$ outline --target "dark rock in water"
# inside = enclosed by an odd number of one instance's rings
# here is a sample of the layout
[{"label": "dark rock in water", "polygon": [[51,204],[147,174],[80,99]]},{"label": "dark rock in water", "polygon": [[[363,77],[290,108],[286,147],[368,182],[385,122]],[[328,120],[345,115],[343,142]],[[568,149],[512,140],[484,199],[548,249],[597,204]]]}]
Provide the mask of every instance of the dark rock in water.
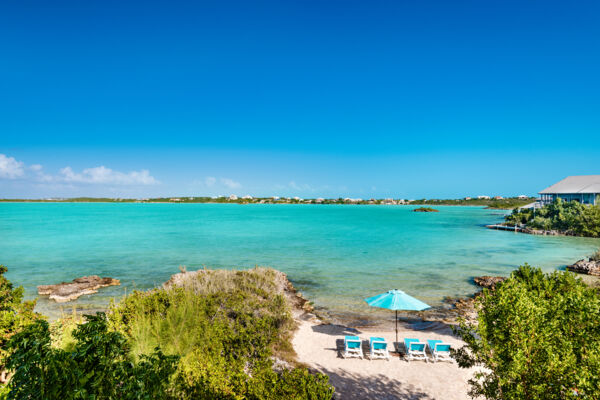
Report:
[{"label": "dark rock in water", "polygon": [[421,207],[413,210],[415,212],[439,212],[439,210],[428,207]]},{"label": "dark rock in water", "polygon": [[39,295],[49,295],[49,298],[60,303],[74,300],[83,295],[97,293],[97,289],[110,286],[120,285],[120,281],[116,279],[106,277],[102,278],[98,276],[94,275],[74,279],[72,282],[63,282],[59,284],[49,285],[41,285],[37,287]]},{"label": "dark rock in water", "polygon": [[575,264],[567,266],[567,270],[578,273],[586,274],[589,275],[600,276],[600,261],[588,260],[583,259],[576,262]]},{"label": "dark rock in water", "polygon": [[479,277],[474,277],[474,283],[479,286],[484,288],[488,288],[489,289],[494,290],[496,285],[497,284],[505,280],[507,278],[501,277],[486,276],[483,276]]}]

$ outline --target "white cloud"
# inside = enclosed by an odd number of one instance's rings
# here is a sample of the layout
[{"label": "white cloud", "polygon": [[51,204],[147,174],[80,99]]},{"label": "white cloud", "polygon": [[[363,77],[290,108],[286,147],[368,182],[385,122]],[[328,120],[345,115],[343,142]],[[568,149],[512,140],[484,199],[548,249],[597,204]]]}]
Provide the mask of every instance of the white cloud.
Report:
[{"label": "white cloud", "polygon": [[151,176],[148,170],[133,171],[126,173],[113,170],[104,166],[84,169],[81,173],[74,172],[71,167],[65,167],[60,170],[61,177],[58,179],[67,182],[93,184],[133,185],[151,185],[159,183],[153,176]]},{"label": "white cloud", "polygon": [[21,177],[25,174],[24,167],[24,163],[19,161],[12,157],[8,157],[4,154],[0,154],[0,178],[15,179]]},{"label": "white cloud", "polygon": [[0,179],[15,179],[20,178],[34,183],[51,184],[57,185],[66,184],[87,184],[110,185],[152,185],[160,183],[146,170],[123,172],[113,170],[104,166],[84,169],[82,172],[76,172],[70,167],[66,167],[61,169],[59,174],[55,175],[47,174],[44,170],[42,165],[38,164],[32,164],[27,166],[22,162],[0,153]]},{"label": "white cloud", "polygon": [[216,178],[212,177],[206,177],[204,181],[204,182],[207,187],[211,187],[214,186],[217,180]]},{"label": "white cloud", "polygon": [[228,178],[221,178],[220,181],[223,185],[231,189],[240,188],[242,185],[240,183]]}]

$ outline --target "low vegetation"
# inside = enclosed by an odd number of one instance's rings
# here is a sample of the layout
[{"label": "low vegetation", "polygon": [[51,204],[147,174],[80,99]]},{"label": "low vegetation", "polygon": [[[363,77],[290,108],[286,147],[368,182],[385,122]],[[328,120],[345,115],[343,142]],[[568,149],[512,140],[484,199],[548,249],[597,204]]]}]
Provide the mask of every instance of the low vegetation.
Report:
[{"label": "low vegetation", "polygon": [[16,334],[20,332],[27,326],[37,320],[41,319],[42,316],[34,312],[35,301],[23,301],[23,287],[14,288],[12,284],[4,275],[7,271],[6,266],[0,265],[0,384],[5,383],[8,377],[7,363],[7,359],[10,353],[7,347],[9,340]]},{"label": "low vegetation", "polygon": [[136,361],[131,355],[129,344],[125,336],[117,332],[109,331],[106,316],[101,312],[95,316],[86,316],[87,322],[79,325],[73,332],[74,342],[68,351],[53,346],[48,322],[41,320],[29,325],[10,340],[8,348],[11,353],[6,366],[15,373],[9,381],[7,399],[167,399],[170,379],[176,369],[178,356],[165,356],[158,347],[149,355],[140,355]]},{"label": "low vegetation", "polygon": [[585,205],[575,201],[565,202],[559,198],[554,202],[536,210],[530,209],[514,209],[512,213],[506,217],[506,223],[512,225],[524,225],[531,229],[551,230],[555,230],[565,234],[571,235],[593,237],[600,237],[600,206],[596,205]]},{"label": "low vegetation", "polygon": [[512,198],[507,198],[495,199],[497,198],[485,199],[474,198],[466,199],[425,199],[415,200],[410,202],[411,205],[442,205],[465,206],[483,206],[492,209],[511,209],[529,204],[535,201],[535,198],[524,198],[510,197]]},{"label": "low vegetation", "polygon": [[[203,271],[183,274],[166,289],[157,289],[146,292],[136,291],[111,307],[107,315],[86,316],[85,324],[74,315],[50,326],[44,319],[22,318],[20,327],[2,348],[6,355],[5,368],[14,375],[0,391],[0,398],[15,399],[110,399],[114,398],[141,399],[331,399],[334,391],[325,375],[312,373],[294,363],[294,353],[290,341],[294,323],[282,287],[281,275],[272,269],[257,268],[249,271]],[[7,313],[14,313],[23,303],[19,303]]]},{"label": "low vegetation", "polygon": [[420,207],[413,210],[415,212],[439,212],[438,210],[430,207]]},{"label": "low vegetation", "polygon": [[457,333],[467,344],[454,354],[460,366],[465,367],[484,366],[470,382],[472,397],[482,396],[488,399],[516,400],[521,399],[598,399],[600,391],[600,326],[600,296],[596,289],[591,288],[568,272],[556,272],[544,275],[541,270],[525,265],[512,273],[510,278],[497,285],[494,291],[485,289],[475,302],[478,314],[476,323],[461,322]]}]

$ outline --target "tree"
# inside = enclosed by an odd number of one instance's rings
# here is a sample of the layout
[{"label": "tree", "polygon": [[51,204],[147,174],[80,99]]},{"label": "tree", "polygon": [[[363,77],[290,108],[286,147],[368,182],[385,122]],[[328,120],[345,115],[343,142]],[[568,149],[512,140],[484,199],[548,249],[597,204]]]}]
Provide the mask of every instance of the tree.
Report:
[{"label": "tree", "polygon": [[460,322],[457,332],[467,345],[455,352],[459,366],[466,368],[478,365],[485,367],[470,380],[472,397],[483,396],[488,399],[600,399],[600,295],[569,272],[555,272],[549,275],[526,264],[511,274],[510,278],[500,284],[492,291],[485,289],[476,302],[478,315],[476,323]]}]

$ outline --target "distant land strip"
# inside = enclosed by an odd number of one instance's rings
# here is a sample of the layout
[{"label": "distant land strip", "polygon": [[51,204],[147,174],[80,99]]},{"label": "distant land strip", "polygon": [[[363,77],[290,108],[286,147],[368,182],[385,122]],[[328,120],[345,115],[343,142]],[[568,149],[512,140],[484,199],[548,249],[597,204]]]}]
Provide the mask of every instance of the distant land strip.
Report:
[{"label": "distant land strip", "polygon": [[381,199],[341,198],[312,198],[306,199],[298,197],[281,197],[277,196],[267,197],[238,196],[237,195],[212,197],[200,196],[145,198],[105,198],[87,197],[65,198],[23,199],[0,199],[0,202],[46,202],[51,203],[62,202],[66,203],[70,202],[95,203],[105,202],[110,203],[223,203],[246,204],[343,204],[366,205],[441,205],[464,206],[482,206],[494,209],[511,209],[521,207],[535,201],[535,197],[527,197],[523,196],[506,198],[499,196],[487,198],[489,196],[481,196],[477,198],[447,199],[423,199],[413,200],[386,198]]}]

